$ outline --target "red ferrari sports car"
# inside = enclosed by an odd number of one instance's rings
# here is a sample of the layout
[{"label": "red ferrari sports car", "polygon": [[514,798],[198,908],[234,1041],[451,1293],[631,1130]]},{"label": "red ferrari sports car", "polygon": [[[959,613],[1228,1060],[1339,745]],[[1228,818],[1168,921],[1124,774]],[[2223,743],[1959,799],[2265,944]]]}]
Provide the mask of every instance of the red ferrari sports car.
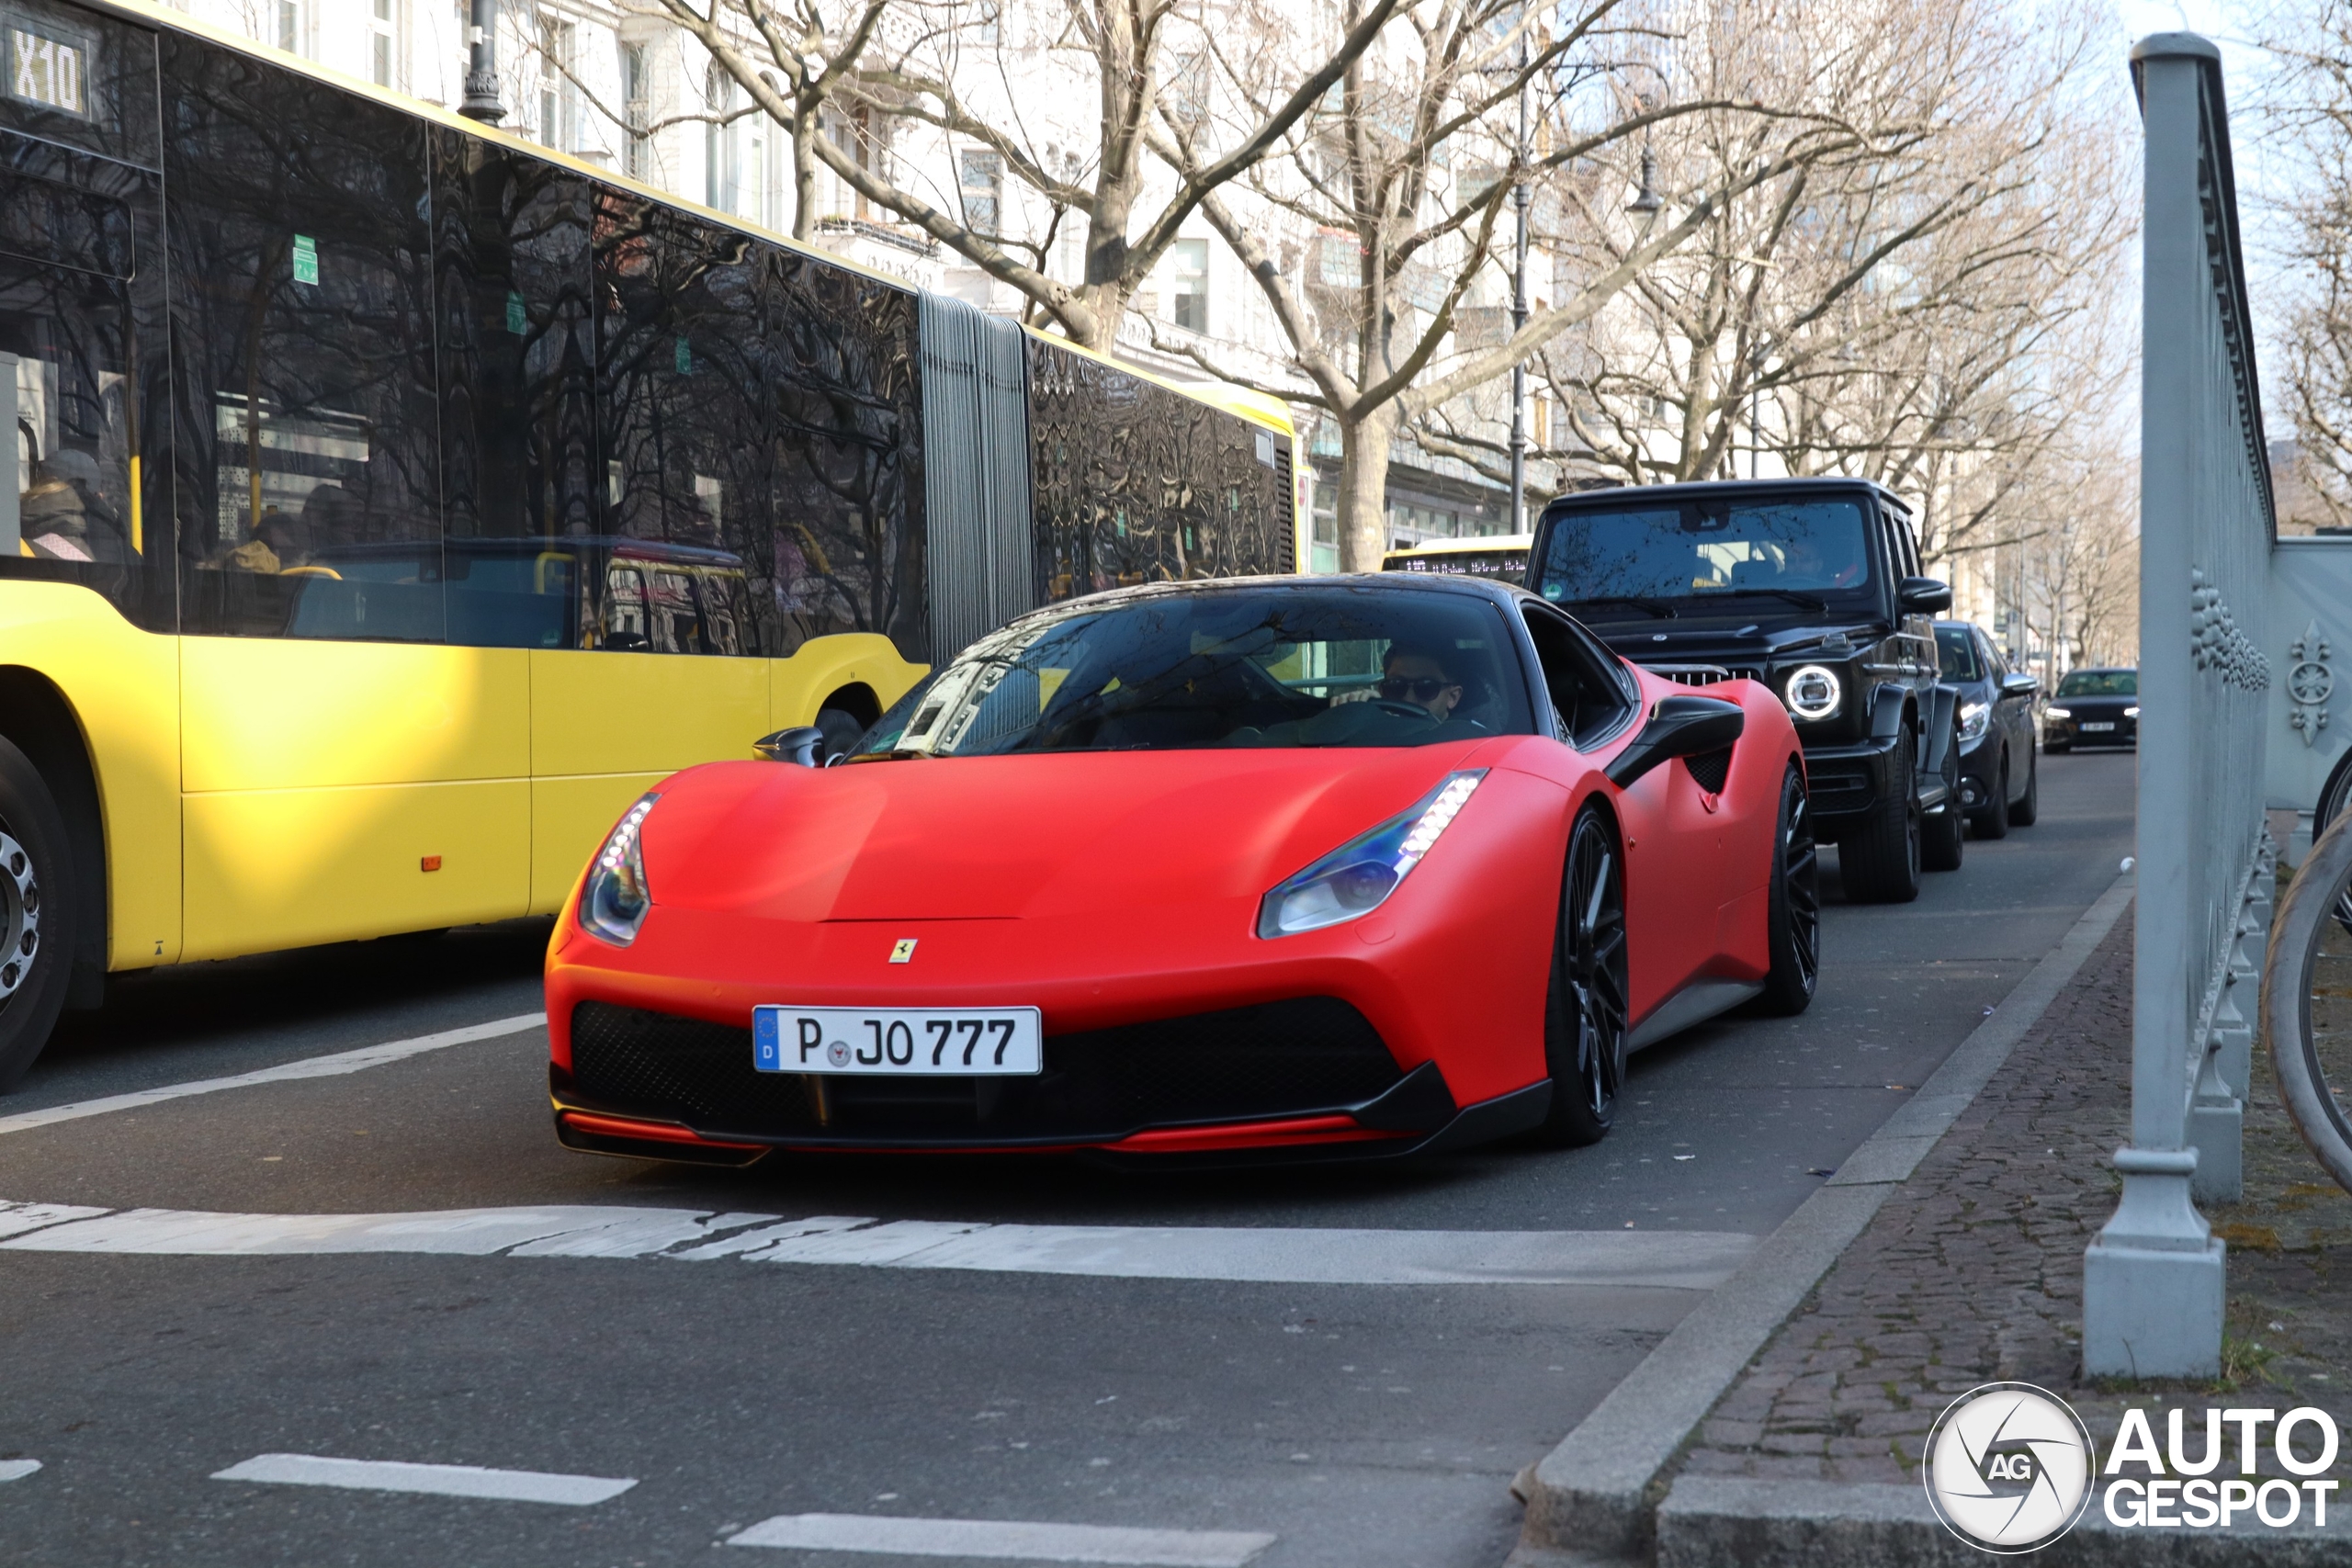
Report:
[{"label": "red ferrari sports car", "polygon": [[[933,673],[831,767],[726,761],[684,771],[645,795],[611,832],[558,922],[546,972],[557,1135],[584,1152],[743,1164],[774,1149],[1041,1150],[1238,1158],[1391,1156],[1532,1133],[1561,1145],[1594,1142],[1611,1127],[1629,1052],[1740,1002],[1799,1011],[1815,986],[1819,928],[1802,751],[1781,704],[1765,685],[1729,679],[1697,693],[1632,666],[1537,596],[1478,579],[1396,575],[1156,584],[1062,604],[1019,618]],[[762,748],[781,755],[807,738],[786,731]]]}]

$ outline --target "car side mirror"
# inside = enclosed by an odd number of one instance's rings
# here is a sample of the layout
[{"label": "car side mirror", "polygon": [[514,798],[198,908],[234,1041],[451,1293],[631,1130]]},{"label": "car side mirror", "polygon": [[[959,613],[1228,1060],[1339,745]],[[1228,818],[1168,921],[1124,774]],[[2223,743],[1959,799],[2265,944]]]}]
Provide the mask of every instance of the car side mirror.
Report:
[{"label": "car side mirror", "polygon": [[2004,677],[2001,683],[2003,696],[2031,696],[2041,690],[2040,681],[2032,675],[2019,672],[2012,672]]},{"label": "car side mirror", "polygon": [[1674,695],[1659,700],[1645,725],[1606,768],[1606,776],[1621,789],[1627,788],[1651,770],[1675,758],[1696,756],[1730,748],[1744,732],[1745,710],[1736,705],[1718,699],[1693,695]]},{"label": "car side mirror", "polygon": [[801,726],[782,729],[763,737],[753,742],[753,749],[768,761],[796,763],[804,767],[816,768],[821,765],[821,750],[824,740],[823,730],[814,726]]},{"label": "car side mirror", "polygon": [[1911,577],[1901,580],[1898,589],[1898,602],[1903,611],[1922,614],[1933,614],[1949,609],[1952,601],[1951,591],[1947,583],[1939,580],[1923,577]]}]

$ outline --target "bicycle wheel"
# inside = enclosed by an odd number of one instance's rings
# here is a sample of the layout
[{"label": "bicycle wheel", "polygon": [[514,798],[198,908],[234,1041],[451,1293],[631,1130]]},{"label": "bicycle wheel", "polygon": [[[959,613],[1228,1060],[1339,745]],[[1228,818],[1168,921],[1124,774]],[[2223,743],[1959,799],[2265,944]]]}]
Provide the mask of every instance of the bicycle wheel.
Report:
[{"label": "bicycle wheel", "polygon": [[2261,1006],[2262,1026],[2285,1107],[2314,1156],[2339,1184],[2352,1191],[2352,929],[2340,915],[2352,883],[2352,813],[2339,815],[2315,842],[2278,906],[2267,957]]}]

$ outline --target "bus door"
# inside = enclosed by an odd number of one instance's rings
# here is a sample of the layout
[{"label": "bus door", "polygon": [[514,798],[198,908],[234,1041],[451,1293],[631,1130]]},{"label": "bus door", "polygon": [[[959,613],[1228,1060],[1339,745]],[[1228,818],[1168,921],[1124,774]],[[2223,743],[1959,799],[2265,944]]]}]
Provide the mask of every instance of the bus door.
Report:
[{"label": "bus door", "polygon": [[525,649],[455,645],[447,602],[424,127],[401,113],[181,34],[161,39],[176,378],[186,958],[200,958],[521,915],[528,900],[528,656]]},{"label": "bus door", "polygon": [[0,578],[93,591],[112,608],[88,616],[48,589],[17,601],[39,618],[24,654],[58,680],[90,743],[110,843],[107,896],[83,933],[82,959],[134,966],[176,956],[180,920],[175,611],[172,567],[170,399],[154,35],[114,18],[47,0],[13,3],[0,13],[0,429],[7,429],[8,481],[0,483]]}]

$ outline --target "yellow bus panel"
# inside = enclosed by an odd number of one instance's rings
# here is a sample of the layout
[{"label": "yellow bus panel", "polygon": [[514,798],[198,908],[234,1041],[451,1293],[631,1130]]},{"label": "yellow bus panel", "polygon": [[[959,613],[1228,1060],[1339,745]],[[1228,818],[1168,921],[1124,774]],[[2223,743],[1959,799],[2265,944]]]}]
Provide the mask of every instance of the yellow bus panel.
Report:
[{"label": "yellow bus panel", "polygon": [[181,945],[178,639],[140,631],[96,592],[77,584],[18,581],[0,595],[0,664],[19,665],[39,672],[57,688],[82,728],[96,782],[107,844],[110,969],[140,968],[178,960]]},{"label": "yellow bus panel", "polygon": [[842,634],[811,639],[788,658],[769,662],[771,729],[812,723],[826,697],[847,687],[865,685],[885,711],[928,672],[929,666],[907,662],[888,637],[874,634]]},{"label": "yellow bus panel", "polygon": [[439,645],[189,637],[182,640],[184,789],[195,793],[527,777],[530,772],[530,696],[526,650]]},{"label": "yellow bus panel", "polygon": [[529,773],[537,777],[671,771],[707,760],[753,757],[752,742],[768,731],[767,660],[596,650],[529,649],[531,721]]},{"label": "yellow bus panel", "polygon": [[186,796],[187,959],[210,958],[519,916],[528,901],[531,785],[518,780],[220,792]]}]

